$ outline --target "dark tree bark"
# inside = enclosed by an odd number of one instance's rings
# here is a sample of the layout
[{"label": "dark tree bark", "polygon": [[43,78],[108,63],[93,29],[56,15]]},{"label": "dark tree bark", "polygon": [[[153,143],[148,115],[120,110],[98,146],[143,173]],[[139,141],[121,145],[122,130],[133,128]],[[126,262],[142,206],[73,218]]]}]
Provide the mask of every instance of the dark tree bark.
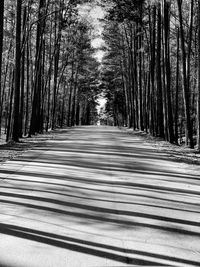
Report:
[{"label": "dark tree bark", "polygon": [[14,85],[15,71],[12,71],[11,75],[9,76],[11,76],[9,90],[10,94],[9,92],[9,99],[8,116],[7,129],[6,138],[6,142],[8,142],[11,136],[12,126],[12,107],[13,101],[14,89]]},{"label": "dark tree bark", "polygon": [[157,108],[157,136],[162,137],[164,137],[164,127],[163,108],[163,94],[162,81],[161,62],[161,49],[162,31],[161,26],[162,28],[161,11],[161,5],[162,4],[158,3],[157,12],[157,18],[158,16],[157,25],[157,59],[156,57],[157,65]]},{"label": "dark tree bark", "polygon": [[25,51],[26,53],[25,45],[26,29],[27,15],[27,11],[26,7],[24,7],[23,16],[23,38],[22,43],[23,47],[21,57],[21,94],[20,109],[19,126],[19,136],[21,137],[23,136],[24,120],[24,96],[25,78]]},{"label": "dark tree bark", "polygon": [[140,130],[144,131],[144,122],[143,105],[143,69],[142,71],[143,65],[142,61],[143,59],[143,50],[142,52],[143,46],[143,41],[142,28],[139,24],[139,48],[139,69],[138,73],[139,87],[139,120]]},{"label": "dark tree bark", "polygon": [[197,149],[200,150],[200,0],[198,0],[198,72],[197,89]]},{"label": "dark tree bark", "polygon": [[[53,95],[53,99],[52,118],[52,128],[53,130],[56,126],[56,122],[57,118],[56,114],[57,104],[57,97],[58,91],[57,93],[58,81],[59,62],[60,54],[60,45],[62,30],[62,14],[61,10],[56,12],[55,25],[55,48],[54,67],[54,80]],[[56,30],[58,24],[58,33],[56,33]],[[60,9],[61,7],[61,0],[60,2]]]},{"label": "dark tree bark", "polygon": [[190,111],[190,95],[187,77],[186,58],[187,57],[186,54],[185,39],[185,35],[183,26],[182,7],[182,2],[181,0],[177,0],[179,16],[180,28],[181,49],[182,51],[182,58],[183,78],[183,85],[184,105],[185,109],[186,125],[186,137],[188,137],[189,141],[189,146],[190,148],[194,148],[193,136],[193,132],[191,120]]},{"label": "dark tree bark", "polygon": [[[2,110],[2,103],[1,99],[2,89],[1,85],[2,79],[2,61],[3,45],[3,35],[4,19],[4,0],[1,0],[0,3],[0,105],[1,105],[0,109]],[[1,134],[1,115],[0,117],[0,136]]]},{"label": "dark tree bark", "polygon": [[14,118],[13,127],[12,140],[18,142],[19,140],[19,114],[20,94],[20,84],[21,60],[21,22],[22,4],[22,0],[17,0],[17,14],[16,19],[17,17],[16,28],[16,42],[15,61],[15,81],[14,100]]},{"label": "dark tree bark", "polygon": [[26,83],[26,108],[25,125],[25,136],[28,132],[29,118],[29,103],[30,101],[29,102],[30,95],[29,97],[30,93],[30,63],[29,54],[30,56],[29,48],[30,50],[29,46],[29,42],[27,42],[26,49],[26,80],[27,78]]},{"label": "dark tree bark", "polygon": [[164,3],[164,32],[165,48],[164,46],[165,52],[165,66],[166,84],[166,88],[167,104],[167,108],[168,122],[167,120],[168,126],[169,140],[172,144],[174,141],[174,137],[173,120],[171,98],[171,73],[170,54],[170,35],[169,37],[170,31],[170,3],[165,0]]},{"label": "dark tree bark", "polygon": [[45,12],[46,0],[40,0],[39,9],[38,21],[37,30],[36,46],[35,67],[35,73],[34,86],[33,95],[32,110],[30,127],[29,136],[30,136],[41,131],[41,103],[42,83],[42,72],[43,52],[44,47],[43,44],[43,39],[45,24]]},{"label": "dark tree bark", "polygon": [[71,66],[71,78],[69,92],[68,105],[67,120],[67,126],[70,127],[71,125],[71,118],[72,102],[72,97],[73,89],[74,75],[74,71],[75,73],[74,68],[75,68],[74,63],[74,52],[73,55]]},{"label": "dark tree bark", "polygon": [[155,94],[155,71],[156,53],[156,8],[155,4],[152,8],[152,12],[150,9],[150,19],[149,23],[150,23],[149,27],[150,31],[150,55],[151,53],[150,62],[150,101],[149,99],[150,105],[150,112],[149,110],[150,118],[150,123],[149,121],[150,129],[150,133],[153,135],[155,135],[155,123],[156,125],[155,108],[154,102]]},{"label": "dark tree bark", "polygon": [[175,119],[174,117],[175,125],[175,141],[178,145],[178,120],[179,108],[178,104],[179,100],[179,75],[180,77],[179,72],[179,59],[180,41],[179,43],[180,38],[179,34],[179,30],[178,28],[177,37],[177,54],[176,71],[176,84],[175,101]]}]

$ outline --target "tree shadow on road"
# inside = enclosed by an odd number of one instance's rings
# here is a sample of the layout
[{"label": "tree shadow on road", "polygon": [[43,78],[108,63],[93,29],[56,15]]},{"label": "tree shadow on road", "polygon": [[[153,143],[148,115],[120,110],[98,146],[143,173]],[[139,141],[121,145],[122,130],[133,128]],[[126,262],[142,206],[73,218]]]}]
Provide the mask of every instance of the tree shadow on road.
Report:
[{"label": "tree shadow on road", "polygon": [[[16,210],[21,210],[31,218],[41,216],[51,226],[51,218],[57,217],[63,222],[75,222],[82,226],[90,224],[97,227],[106,227],[114,232],[123,229],[129,229],[133,231],[154,231],[162,236],[170,238],[176,235],[181,239],[198,240],[200,236],[199,209],[199,191],[195,186],[200,185],[198,175],[188,175],[177,168],[169,169],[170,159],[150,148],[140,147],[139,141],[132,142],[130,148],[122,144],[131,136],[124,135],[121,142],[117,141],[115,131],[111,131],[110,144],[99,143],[97,136],[88,140],[87,131],[83,134],[82,129],[73,136],[62,136],[46,143],[44,147],[39,147],[8,163],[0,172],[0,191],[0,201],[4,212],[9,215],[10,207]],[[174,256],[168,252],[154,252],[143,249],[126,249],[103,242],[92,242],[66,235],[59,235],[19,225],[0,223],[0,234],[34,241],[44,244],[113,260],[127,264],[135,264],[141,266],[170,266],[174,264],[184,264],[192,266],[200,266],[200,261],[191,260],[187,254]],[[163,264],[164,261],[170,265]],[[116,135],[120,137],[122,133]]]},{"label": "tree shadow on road", "polygon": [[[182,259],[175,257],[170,257],[158,254],[153,253],[149,253],[144,251],[126,249],[114,246],[93,242],[79,239],[66,236],[63,236],[46,232],[18,226],[8,224],[4,224],[0,223],[0,232],[3,234],[9,235],[42,243],[53,246],[87,254],[105,258],[128,264],[133,264],[143,266],[166,266],[166,264],[162,264],[155,261],[145,260],[134,258],[134,255],[138,257],[139,256],[145,256],[149,257],[153,259],[163,260],[167,260],[178,263],[187,264],[198,266],[199,263],[194,261],[190,261]],[[133,257],[126,257],[116,253],[124,253],[131,254],[133,255]]]}]

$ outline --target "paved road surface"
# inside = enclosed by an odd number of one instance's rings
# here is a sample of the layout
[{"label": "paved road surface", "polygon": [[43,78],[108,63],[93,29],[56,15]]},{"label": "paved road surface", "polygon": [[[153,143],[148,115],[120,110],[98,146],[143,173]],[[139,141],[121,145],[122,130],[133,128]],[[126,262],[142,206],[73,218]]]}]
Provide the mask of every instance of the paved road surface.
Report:
[{"label": "paved road surface", "polygon": [[82,127],[69,130],[58,131],[55,139],[47,141],[43,146],[37,147],[18,158],[1,164],[0,171],[0,267],[73,267],[170,266],[200,266],[200,178],[198,174],[200,168],[181,163],[170,161],[166,155],[159,153],[149,144],[145,144],[137,135],[132,136],[116,128],[102,127]]}]

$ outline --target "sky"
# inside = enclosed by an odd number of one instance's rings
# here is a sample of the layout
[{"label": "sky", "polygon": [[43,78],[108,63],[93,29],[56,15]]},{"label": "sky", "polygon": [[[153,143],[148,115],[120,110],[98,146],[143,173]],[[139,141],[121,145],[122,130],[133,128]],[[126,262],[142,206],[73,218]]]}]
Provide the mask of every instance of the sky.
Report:
[{"label": "sky", "polygon": [[[96,48],[99,49],[98,50],[95,55],[95,56],[99,62],[101,62],[104,55],[104,52],[100,49],[97,48],[101,48],[104,43],[104,42],[101,35],[103,30],[102,24],[100,23],[98,19],[100,19],[104,18],[104,14],[105,15],[101,7],[94,7],[91,11],[90,13],[92,18],[93,18],[95,27],[99,35],[99,37],[96,37],[92,42],[92,46]],[[105,106],[106,102],[106,99],[102,96],[103,97],[99,97],[98,102],[99,103],[98,112],[100,112],[101,108]]]},{"label": "sky", "polygon": [[98,20],[104,18],[105,13],[104,12],[102,8],[100,6],[94,5],[85,4],[80,6],[80,11],[79,11],[82,16],[86,16],[92,24],[94,26],[94,30],[95,36],[93,40],[92,41],[92,46],[98,50],[95,54],[95,56],[98,60],[100,63],[102,60],[102,56],[103,58],[104,53],[101,49],[101,45],[102,46],[104,42],[101,36],[103,30],[102,23]]},{"label": "sky", "polygon": [[[105,13],[101,7],[96,5],[97,6],[93,5],[85,4],[80,6],[79,11],[80,15],[87,17],[87,18],[92,24],[94,28],[94,38],[92,41],[92,46],[97,49],[97,51],[94,56],[96,57],[99,62],[101,62],[104,55],[104,53],[101,49],[101,47],[104,43],[102,36],[103,27],[101,21],[100,23],[99,19],[103,19],[105,15]],[[100,112],[101,108],[103,108],[104,107],[106,103],[106,99],[102,96],[99,96],[98,101],[99,105],[97,108],[98,113]]]}]

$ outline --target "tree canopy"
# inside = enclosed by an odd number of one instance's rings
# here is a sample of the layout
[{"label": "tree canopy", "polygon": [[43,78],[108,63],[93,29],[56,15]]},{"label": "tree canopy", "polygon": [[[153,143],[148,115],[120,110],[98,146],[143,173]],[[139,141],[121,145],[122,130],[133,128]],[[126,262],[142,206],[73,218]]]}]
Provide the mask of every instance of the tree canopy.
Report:
[{"label": "tree canopy", "polygon": [[[200,73],[199,69],[200,63],[199,40],[200,36],[199,1],[170,1],[166,0],[158,1],[125,0],[121,1],[113,0],[80,1],[62,0],[41,0],[15,1],[1,1],[0,14],[0,127],[9,140],[18,141],[20,137],[39,133],[57,127],[96,123],[98,119],[97,108],[98,96],[103,93],[107,100],[104,119],[108,116],[109,122],[114,125],[121,125],[148,132],[176,144],[184,142],[193,148],[196,142],[200,149],[200,103]],[[92,44],[95,34],[91,20],[80,15],[80,9],[89,4],[93,8],[98,5],[105,10],[105,18],[100,20],[102,29],[98,33],[104,40],[104,45],[100,48],[105,52],[101,63],[95,56],[96,51]]]},{"label": "tree canopy", "polygon": [[169,1],[165,0],[159,1],[114,1],[103,1],[104,5],[109,4],[107,10],[107,15],[104,21],[104,30],[103,34],[105,43],[105,56],[103,61],[102,74],[102,83],[106,86],[108,100],[107,105],[107,109],[113,111],[113,125],[124,125],[148,132],[155,136],[159,136],[173,143],[179,143],[184,142],[193,148],[196,141],[199,148],[199,87],[198,83],[199,63],[198,32],[199,26],[199,1]]}]

